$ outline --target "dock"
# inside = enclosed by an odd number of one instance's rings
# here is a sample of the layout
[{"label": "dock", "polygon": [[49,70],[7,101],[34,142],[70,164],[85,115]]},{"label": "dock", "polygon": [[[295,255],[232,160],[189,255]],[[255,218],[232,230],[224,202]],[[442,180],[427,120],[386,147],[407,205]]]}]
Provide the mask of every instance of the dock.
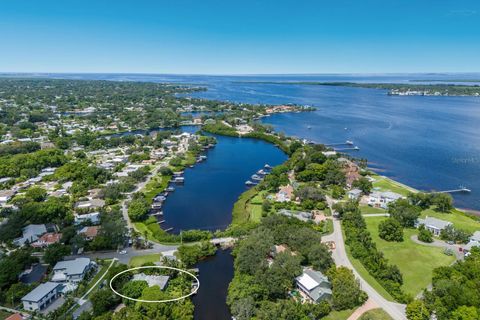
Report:
[{"label": "dock", "polygon": [[160,212],[152,213],[151,212],[150,216],[162,216],[163,214],[163,213],[161,210]]},{"label": "dock", "polygon": [[355,146],[353,147],[339,148],[335,149],[334,147],[334,151],[358,151],[361,149],[357,146]]},{"label": "dock", "polygon": [[170,232],[169,231],[173,230],[173,227],[163,230],[166,232]]},{"label": "dock", "polygon": [[344,141],[346,142],[334,143],[326,144],[324,145],[328,147],[339,146],[345,145],[352,146],[353,144],[353,142],[349,140]]},{"label": "dock", "polygon": [[441,191],[437,191],[429,192],[433,194],[436,193],[470,193],[471,191],[472,190],[465,187],[461,186],[457,189],[454,189]]}]

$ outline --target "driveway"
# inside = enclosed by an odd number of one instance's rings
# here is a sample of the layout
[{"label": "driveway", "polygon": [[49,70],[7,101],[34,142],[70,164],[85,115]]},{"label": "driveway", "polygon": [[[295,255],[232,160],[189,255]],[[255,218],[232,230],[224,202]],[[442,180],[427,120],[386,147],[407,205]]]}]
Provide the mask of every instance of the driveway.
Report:
[{"label": "driveway", "polygon": [[459,250],[461,246],[453,244],[449,244],[441,240],[433,238],[433,242],[429,243],[423,242],[419,240],[417,235],[411,235],[411,240],[418,244],[426,246],[430,246],[435,247],[452,250],[452,251],[455,255],[458,261],[459,260],[463,260],[464,258],[464,253]]},{"label": "driveway", "polygon": [[[354,274],[359,281],[362,290],[366,292],[371,302],[368,304],[373,304],[377,305],[383,309],[395,320],[406,320],[405,305],[389,301],[384,298],[372,287],[368,283],[367,281],[363,279],[353,266],[347,256],[343,236],[341,229],[341,224],[340,220],[334,218],[333,223],[334,229],[333,233],[327,236],[323,237],[322,241],[335,241],[336,247],[332,252],[332,256],[337,266],[344,266],[352,270]],[[332,206],[335,201],[327,196],[327,202],[333,215],[334,212]]]}]

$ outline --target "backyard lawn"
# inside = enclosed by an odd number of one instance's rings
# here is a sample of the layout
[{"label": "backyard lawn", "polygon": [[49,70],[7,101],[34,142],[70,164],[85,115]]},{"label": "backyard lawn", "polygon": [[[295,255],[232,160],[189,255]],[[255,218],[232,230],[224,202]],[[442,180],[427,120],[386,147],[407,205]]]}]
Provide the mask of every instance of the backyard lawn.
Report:
[{"label": "backyard lawn", "polygon": [[381,208],[377,208],[366,205],[360,205],[360,207],[362,214],[375,214],[386,213],[387,211]]},{"label": "backyard lawn", "polygon": [[404,242],[388,242],[378,237],[378,226],[381,221],[385,219],[384,217],[371,217],[366,219],[367,227],[379,251],[383,252],[386,258],[392,263],[398,266],[403,275],[404,283],[403,288],[405,292],[415,296],[430,284],[432,276],[432,270],[437,267],[448,265],[455,261],[455,257],[445,255],[442,248],[433,247],[417,244],[409,238],[417,232],[415,229],[404,229]]},{"label": "backyard lawn", "polygon": [[159,262],[160,260],[161,254],[149,254],[151,255],[136,256],[131,258],[129,262],[129,266],[132,267],[137,267],[141,266],[146,263],[152,263]]},{"label": "backyard lawn", "polygon": [[0,319],[5,319],[7,318],[12,314],[8,312],[3,310],[0,310]]},{"label": "backyard lawn", "polygon": [[417,190],[407,186],[395,181],[383,176],[374,175],[372,176],[376,181],[373,182],[373,188],[377,188],[381,191],[390,191],[406,196],[410,193],[413,192],[417,192]]}]

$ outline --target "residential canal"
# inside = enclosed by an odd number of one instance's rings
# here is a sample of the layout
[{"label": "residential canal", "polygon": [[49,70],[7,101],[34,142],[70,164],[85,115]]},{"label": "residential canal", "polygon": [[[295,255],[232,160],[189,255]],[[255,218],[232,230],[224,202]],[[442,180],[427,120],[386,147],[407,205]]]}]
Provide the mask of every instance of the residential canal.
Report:
[{"label": "residential canal", "polygon": [[229,284],[233,276],[233,257],[230,250],[223,250],[219,249],[214,257],[210,257],[196,265],[199,269],[200,282],[201,284],[197,294],[192,299],[195,306],[194,319],[199,320],[228,320],[232,318],[226,303],[226,298]]}]

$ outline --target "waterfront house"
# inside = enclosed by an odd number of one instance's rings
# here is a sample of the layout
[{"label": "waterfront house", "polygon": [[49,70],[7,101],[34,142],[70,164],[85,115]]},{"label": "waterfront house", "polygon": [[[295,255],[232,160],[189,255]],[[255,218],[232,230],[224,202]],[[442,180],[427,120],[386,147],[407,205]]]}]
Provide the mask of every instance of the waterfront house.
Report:
[{"label": "waterfront house", "polygon": [[277,202],[289,202],[293,199],[294,195],[294,187],[289,184],[289,185],[280,187],[279,190],[275,196],[276,203]]},{"label": "waterfront house", "polygon": [[62,284],[54,282],[47,282],[41,284],[31,291],[21,299],[23,304],[23,309],[30,311],[40,311],[46,308],[58,298],[60,294],[62,288]]},{"label": "waterfront house", "polygon": [[52,278],[52,282],[68,282],[77,283],[83,280],[84,277],[89,270],[95,267],[96,264],[88,258],[82,257],[73,260],[61,261],[56,264],[53,269],[54,274]]},{"label": "waterfront house", "polygon": [[147,275],[143,273],[138,273],[140,274],[135,274],[133,277],[133,281],[146,281],[149,287],[155,286],[159,286],[160,290],[164,290],[165,289],[167,285],[169,280],[169,276],[159,275]]},{"label": "waterfront house", "polygon": [[358,200],[362,194],[362,191],[359,189],[355,188],[347,192],[348,198],[354,200]]},{"label": "waterfront house", "polygon": [[442,230],[444,230],[447,226],[451,226],[454,225],[450,222],[432,217],[425,216],[427,217],[424,219],[418,219],[416,223],[416,227],[417,227],[423,224],[427,230],[428,230],[434,234],[435,236],[439,236]]},{"label": "waterfront house", "polygon": [[298,288],[307,298],[309,300],[313,302],[319,302],[323,300],[331,298],[332,294],[331,285],[327,277],[320,272],[312,269],[305,268],[302,275],[296,278],[296,283]]},{"label": "waterfront house", "polygon": [[368,205],[378,208],[388,209],[388,205],[393,202],[399,199],[403,198],[403,196],[397,193],[389,191],[385,192],[373,191],[369,196],[368,201]]},{"label": "waterfront house", "polygon": [[295,218],[305,222],[312,221],[313,221],[314,216],[313,215],[311,212],[297,211],[289,210],[286,209],[282,209],[277,212],[280,214],[286,216]]}]

